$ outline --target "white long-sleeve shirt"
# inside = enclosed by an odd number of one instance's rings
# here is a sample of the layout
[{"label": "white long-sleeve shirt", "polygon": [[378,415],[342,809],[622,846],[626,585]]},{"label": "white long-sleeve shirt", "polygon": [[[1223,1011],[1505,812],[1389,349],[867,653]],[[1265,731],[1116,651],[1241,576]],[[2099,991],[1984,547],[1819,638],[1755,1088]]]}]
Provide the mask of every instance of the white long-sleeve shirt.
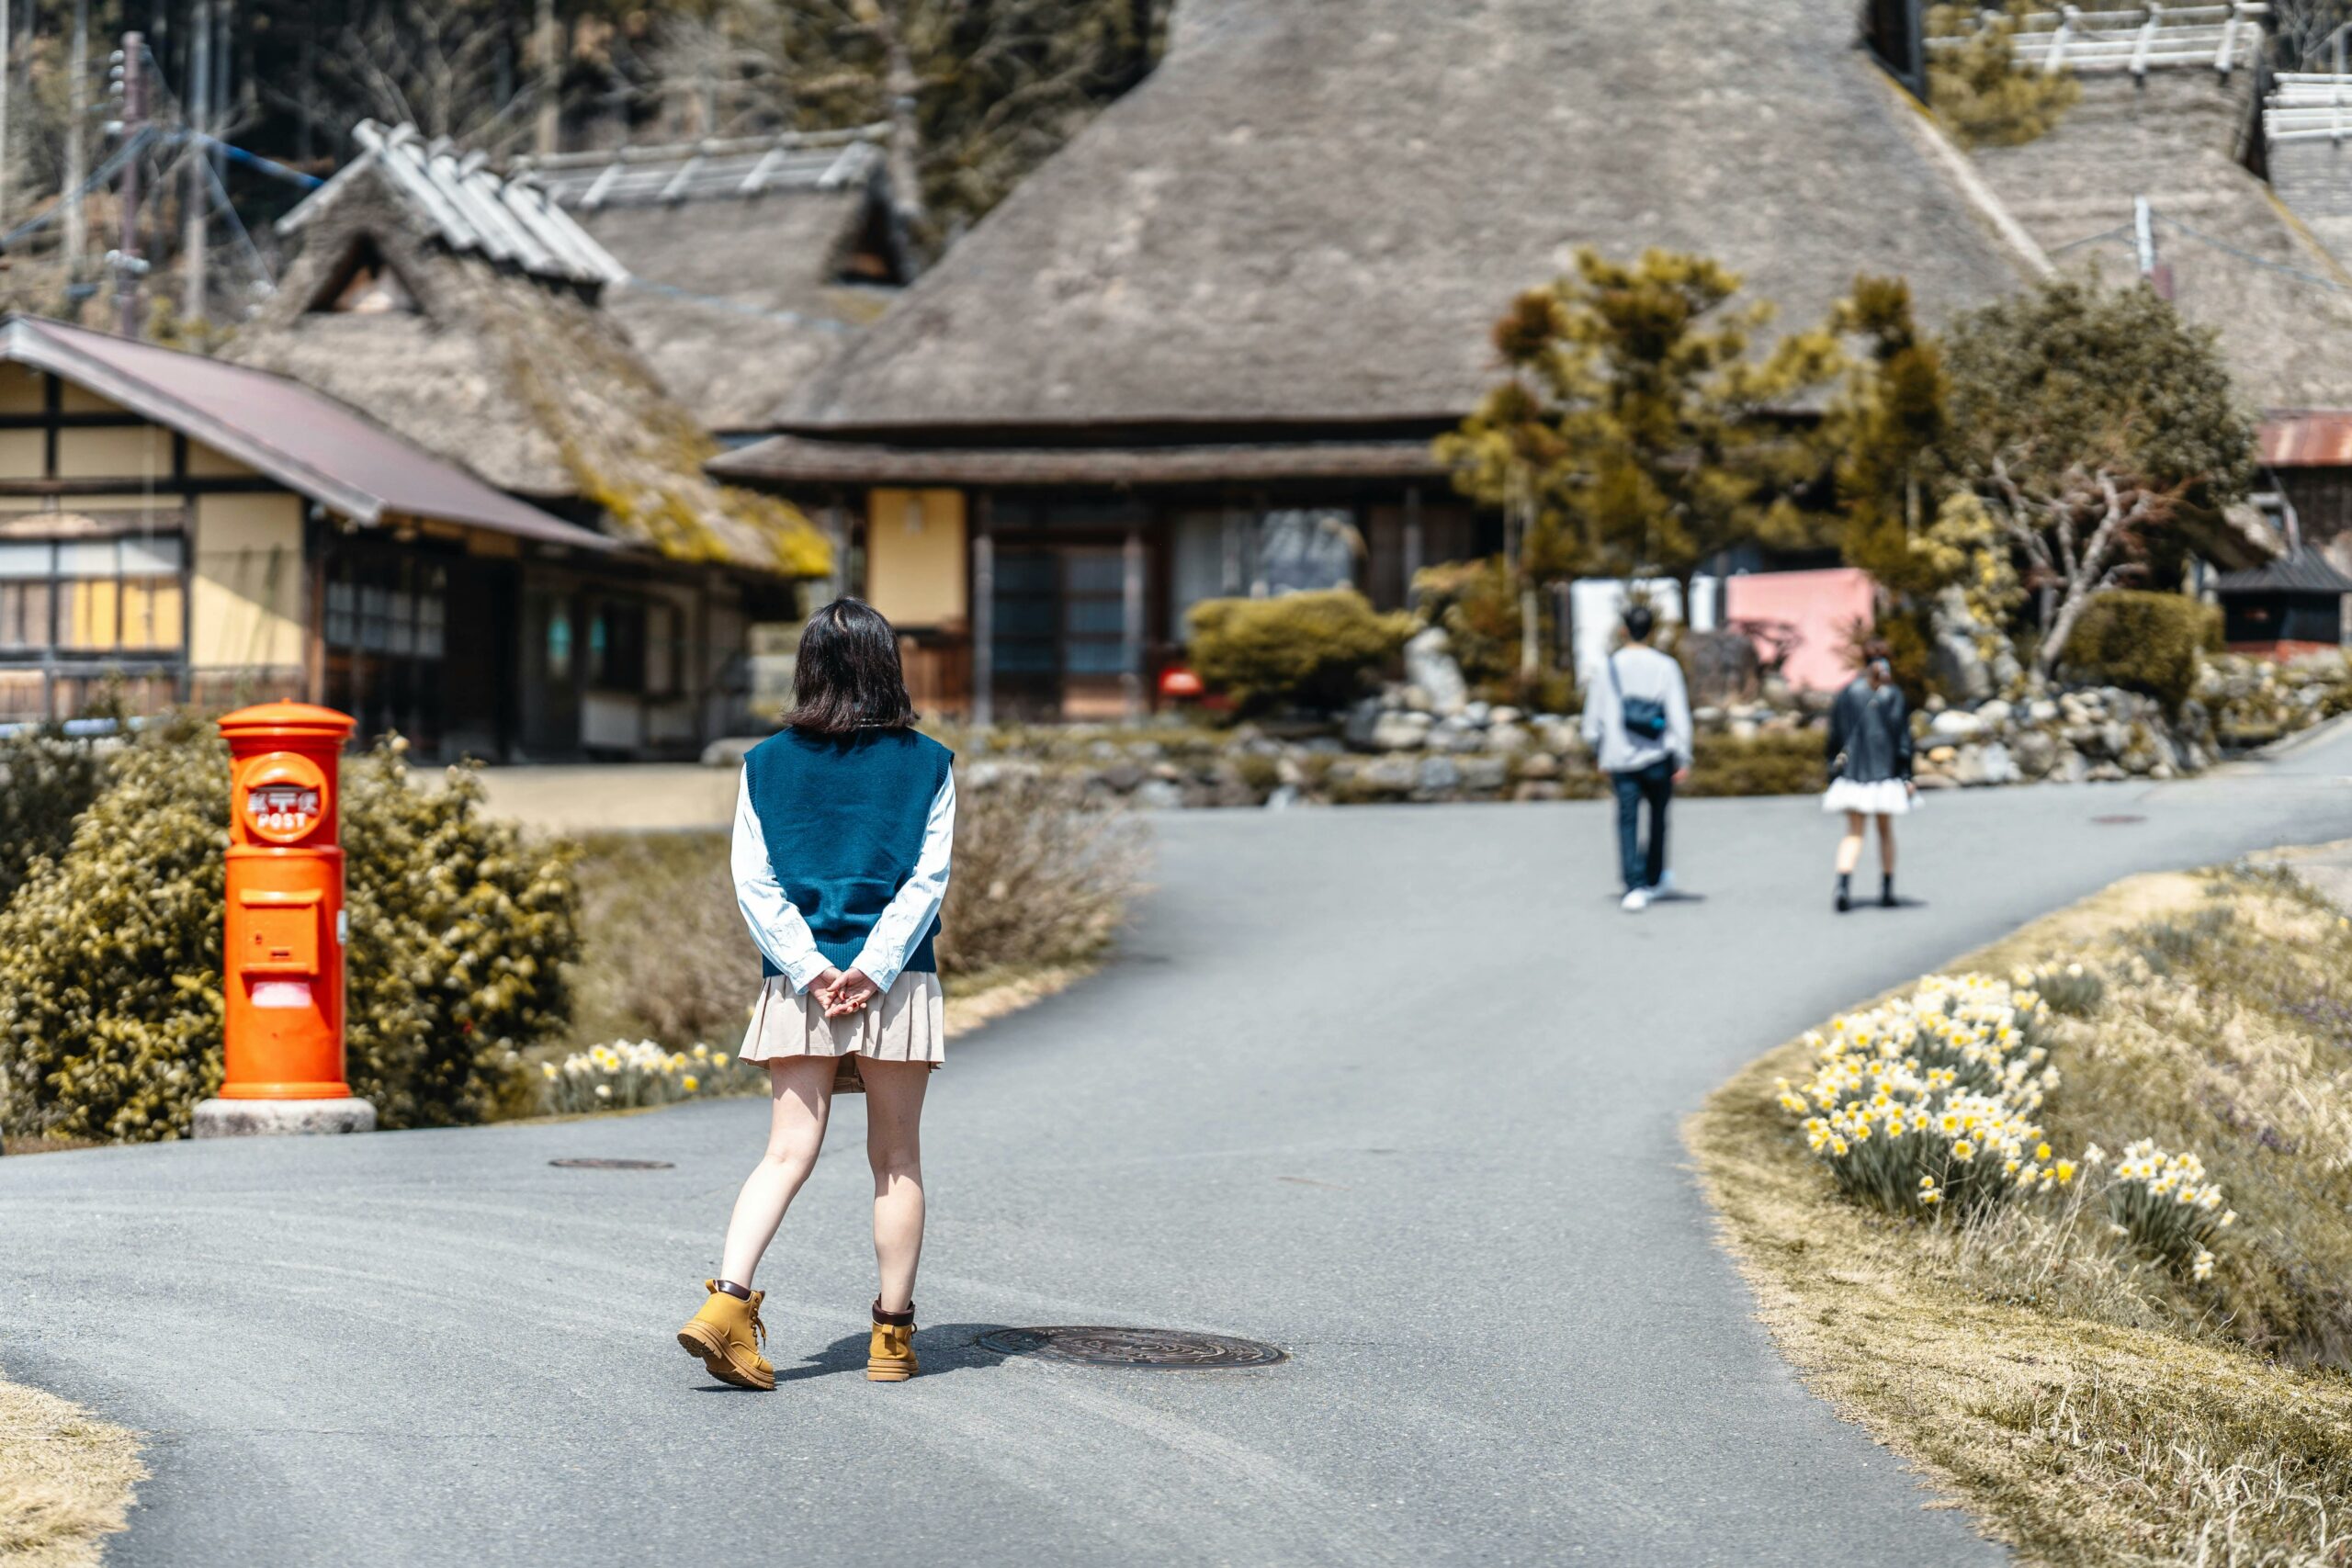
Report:
[{"label": "white long-sleeve shirt", "polygon": [[[1588,682],[1580,727],[1584,739],[1595,748],[1597,768],[1610,773],[1637,772],[1670,756],[1678,767],[1687,767],[1692,760],[1692,725],[1686,686],[1679,664],[1670,657],[1645,645],[1632,644],[1611,656],[1618,677],[1612,685],[1609,665],[1597,670]],[[1665,704],[1668,719],[1667,734],[1656,740],[1629,734],[1623,721],[1619,687],[1626,697],[1648,699]]]},{"label": "white long-sleeve shirt", "polygon": [[[751,796],[747,772],[741,784],[731,846],[731,868],[740,906],[757,946],[786,976],[796,993],[802,992],[829,967],[803,916],[781,886]],[[876,920],[853,964],[886,993],[893,985],[940,909],[950,875],[956,798],[952,772],[943,781],[931,805],[916,866]]]}]

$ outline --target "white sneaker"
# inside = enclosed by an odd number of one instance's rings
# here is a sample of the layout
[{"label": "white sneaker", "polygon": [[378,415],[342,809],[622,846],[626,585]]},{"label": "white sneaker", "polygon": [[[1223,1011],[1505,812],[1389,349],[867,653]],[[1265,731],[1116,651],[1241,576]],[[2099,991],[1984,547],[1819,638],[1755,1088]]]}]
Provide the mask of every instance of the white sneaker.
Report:
[{"label": "white sneaker", "polygon": [[1641,912],[1648,907],[1649,896],[1647,890],[1636,888],[1627,892],[1621,901],[1621,909],[1629,912]]},{"label": "white sneaker", "polygon": [[1653,891],[1662,893],[1674,891],[1677,886],[1674,871],[1670,867],[1663,870],[1658,882]]}]

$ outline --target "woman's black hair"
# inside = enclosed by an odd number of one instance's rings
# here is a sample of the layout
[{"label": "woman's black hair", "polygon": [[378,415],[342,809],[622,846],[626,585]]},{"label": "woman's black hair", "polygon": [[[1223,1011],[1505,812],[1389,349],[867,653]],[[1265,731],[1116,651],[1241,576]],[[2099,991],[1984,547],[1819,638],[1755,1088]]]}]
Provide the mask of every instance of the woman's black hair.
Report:
[{"label": "woman's black hair", "polygon": [[826,605],[810,616],[798,645],[793,709],[785,716],[786,725],[808,734],[840,738],[865,728],[911,728],[916,718],[904,679],[895,630],[881,614],[857,599],[843,597]]}]

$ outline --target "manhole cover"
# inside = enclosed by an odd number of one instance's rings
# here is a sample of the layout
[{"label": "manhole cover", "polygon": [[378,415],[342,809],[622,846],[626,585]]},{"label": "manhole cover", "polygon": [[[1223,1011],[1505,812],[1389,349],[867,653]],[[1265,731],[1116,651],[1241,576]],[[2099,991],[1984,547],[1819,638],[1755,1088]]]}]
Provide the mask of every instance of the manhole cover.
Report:
[{"label": "manhole cover", "polygon": [[2132,814],[2110,814],[2096,816],[2090,820],[2097,825],[2134,825],[2146,821],[2145,816]]},{"label": "manhole cover", "polygon": [[1162,1330],[1095,1326],[1047,1326],[998,1329],[979,1336],[978,1344],[999,1354],[1034,1356],[1044,1359],[1085,1365],[1182,1370],[1261,1367],[1286,1360],[1285,1353],[1272,1346],[1218,1335]]},{"label": "manhole cover", "polygon": [[551,1167],[568,1168],[621,1170],[650,1170],[673,1168],[673,1162],[613,1158],[559,1158],[548,1161]]}]

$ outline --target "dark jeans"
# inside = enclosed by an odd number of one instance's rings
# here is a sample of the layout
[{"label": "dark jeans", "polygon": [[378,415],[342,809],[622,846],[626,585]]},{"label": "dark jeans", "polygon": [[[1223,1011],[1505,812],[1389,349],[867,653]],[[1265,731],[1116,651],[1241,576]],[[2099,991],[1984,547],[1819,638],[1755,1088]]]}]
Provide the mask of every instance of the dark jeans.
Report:
[{"label": "dark jeans", "polygon": [[[1668,808],[1673,793],[1674,761],[1668,757],[1639,771],[1610,774],[1616,799],[1621,866],[1626,890],[1657,887],[1666,862]],[[1645,850],[1637,832],[1639,806],[1646,800],[1649,809],[1649,832]]]}]

